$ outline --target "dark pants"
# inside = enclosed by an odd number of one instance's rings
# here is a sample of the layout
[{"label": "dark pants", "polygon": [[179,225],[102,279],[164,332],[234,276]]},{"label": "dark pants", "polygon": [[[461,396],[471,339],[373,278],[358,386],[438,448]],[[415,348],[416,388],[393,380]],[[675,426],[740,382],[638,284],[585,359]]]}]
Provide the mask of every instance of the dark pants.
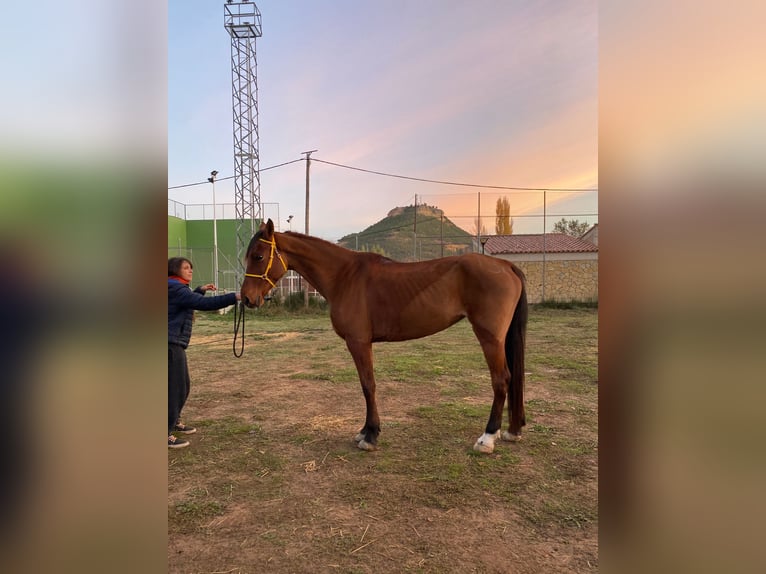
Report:
[{"label": "dark pants", "polygon": [[190,387],[190,382],[186,354],[185,350],[182,346],[174,344],[168,344],[168,434],[170,435],[177,422],[179,421],[181,412],[189,395]]}]

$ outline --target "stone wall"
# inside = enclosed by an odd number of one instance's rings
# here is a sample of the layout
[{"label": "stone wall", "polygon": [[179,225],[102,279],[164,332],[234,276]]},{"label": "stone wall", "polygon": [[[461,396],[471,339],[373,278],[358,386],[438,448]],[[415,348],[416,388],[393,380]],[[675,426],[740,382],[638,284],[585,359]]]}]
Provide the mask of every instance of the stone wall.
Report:
[{"label": "stone wall", "polygon": [[[545,262],[545,300],[570,301],[598,301],[598,260],[554,260]],[[516,265],[522,269],[527,279],[527,294],[529,303],[540,303],[543,295],[542,275],[543,261],[513,261]]]}]

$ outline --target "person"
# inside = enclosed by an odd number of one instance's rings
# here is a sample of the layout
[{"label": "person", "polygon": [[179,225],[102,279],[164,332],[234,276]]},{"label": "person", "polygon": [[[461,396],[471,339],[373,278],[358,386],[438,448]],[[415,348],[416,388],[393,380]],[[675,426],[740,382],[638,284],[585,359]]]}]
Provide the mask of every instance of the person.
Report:
[{"label": "person", "polygon": [[190,286],[193,275],[193,266],[191,261],[184,257],[173,257],[168,260],[168,448],[180,448],[189,446],[189,441],[178,438],[172,433],[193,434],[197,429],[181,422],[180,415],[190,392],[190,380],[186,352],[191,336],[194,310],[216,310],[235,304],[242,298],[238,292],[208,297],[204,296],[208,290],[215,291],[217,287],[211,283],[192,290]]}]

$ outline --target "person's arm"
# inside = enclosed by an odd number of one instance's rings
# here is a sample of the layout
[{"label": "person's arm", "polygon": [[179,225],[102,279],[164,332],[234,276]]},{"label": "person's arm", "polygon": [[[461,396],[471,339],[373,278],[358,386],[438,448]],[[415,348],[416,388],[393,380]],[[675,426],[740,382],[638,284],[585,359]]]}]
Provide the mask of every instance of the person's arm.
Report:
[{"label": "person's arm", "polygon": [[184,289],[179,296],[179,303],[181,306],[190,307],[196,310],[214,310],[219,309],[236,304],[238,297],[238,293],[230,293],[222,295],[207,297],[198,292]]}]

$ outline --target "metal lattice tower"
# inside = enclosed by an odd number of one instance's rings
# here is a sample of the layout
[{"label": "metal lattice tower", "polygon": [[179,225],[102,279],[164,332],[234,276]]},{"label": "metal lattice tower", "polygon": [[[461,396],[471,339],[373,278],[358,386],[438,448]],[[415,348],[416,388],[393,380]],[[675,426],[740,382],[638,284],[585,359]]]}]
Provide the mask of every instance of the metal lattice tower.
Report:
[{"label": "metal lattice tower", "polygon": [[237,269],[237,282],[244,280],[244,271],[241,267],[247,245],[256,229],[256,222],[262,218],[260,194],[259,150],[256,43],[256,38],[262,36],[261,15],[255,3],[227,1],[224,5],[224,26],[231,38],[234,165],[237,256],[240,265]]}]

